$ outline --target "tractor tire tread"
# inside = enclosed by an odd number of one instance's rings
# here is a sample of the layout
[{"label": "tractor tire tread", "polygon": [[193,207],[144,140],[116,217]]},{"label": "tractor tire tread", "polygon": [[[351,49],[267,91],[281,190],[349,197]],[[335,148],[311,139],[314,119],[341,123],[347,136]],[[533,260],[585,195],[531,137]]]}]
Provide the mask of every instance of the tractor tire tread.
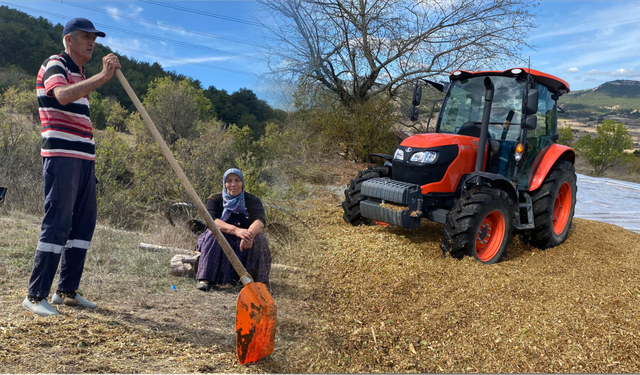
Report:
[{"label": "tractor tire tread", "polygon": [[[459,259],[466,255],[471,256],[475,245],[476,234],[471,232],[478,225],[478,221],[484,218],[477,218],[485,209],[486,206],[496,202],[504,207],[512,207],[513,201],[505,191],[489,187],[481,187],[464,192],[454,203],[454,209],[447,214],[447,218],[443,227],[444,234],[443,239],[440,244],[441,249],[445,252],[449,252],[453,257]],[[500,261],[502,257],[506,254],[506,247],[510,243],[512,223],[506,223],[505,236],[503,251],[501,251],[491,260],[486,263],[494,263]]]},{"label": "tractor tire tread", "polygon": [[373,225],[375,221],[361,216],[360,207],[360,202],[366,198],[361,194],[362,183],[373,178],[382,177],[391,177],[391,168],[387,166],[369,166],[367,169],[359,171],[357,177],[351,179],[347,189],[344,191],[345,199],[342,204],[344,221],[353,226],[366,225]]}]

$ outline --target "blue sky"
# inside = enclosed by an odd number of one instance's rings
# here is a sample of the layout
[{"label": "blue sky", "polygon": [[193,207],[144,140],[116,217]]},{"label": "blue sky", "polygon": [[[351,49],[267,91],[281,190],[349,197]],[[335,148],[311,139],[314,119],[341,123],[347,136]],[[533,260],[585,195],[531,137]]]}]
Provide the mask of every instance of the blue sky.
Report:
[{"label": "blue sky", "polygon": [[537,22],[539,26],[532,34],[528,41],[538,45],[536,51],[529,51],[532,68],[558,76],[568,82],[572,90],[581,90],[595,87],[604,82],[620,79],[640,79],[640,2],[634,1],[542,1],[539,6]]},{"label": "blue sky", "polygon": [[[0,5],[9,5],[34,16],[41,16],[56,24],[65,24],[71,17],[86,17],[93,21],[97,28],[108,35],[98,41],[138,61],[159,62],[166,70],[172,70],[201,81],[204,88],[211,86],[233,92],[241,88],[251,89],[261,98],[275,106],[278,91],[259,77],[264,67],[263,58],[255,52],[255,47],[259,40],[259,31],[253,16],[258,4],[252,1],[7,1],[1,0]],[[640,79],[640,1],[541,1],[536,9],[538,28],[527,37],[528,41],[536,45],[537,49],[525,51],[525,57],[531,59],[531,67],[562,78],[570,84],[572,91],[592,88],[604,82],[619,79]]]}]

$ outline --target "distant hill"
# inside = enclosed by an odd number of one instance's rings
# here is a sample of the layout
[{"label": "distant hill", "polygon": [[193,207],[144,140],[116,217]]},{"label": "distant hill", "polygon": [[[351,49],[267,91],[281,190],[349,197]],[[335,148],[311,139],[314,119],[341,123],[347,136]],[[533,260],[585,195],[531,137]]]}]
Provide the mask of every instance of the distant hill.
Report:
[{"label": "distant hill", "polygon": [[559,104],[566,112],[560,117],[587,117],[595,120],[602,117],[612,116],[638,119],[640,116],[640,81],[632,80],[617,80],[604,83],[596,88],[572,92],[561,97]]}]

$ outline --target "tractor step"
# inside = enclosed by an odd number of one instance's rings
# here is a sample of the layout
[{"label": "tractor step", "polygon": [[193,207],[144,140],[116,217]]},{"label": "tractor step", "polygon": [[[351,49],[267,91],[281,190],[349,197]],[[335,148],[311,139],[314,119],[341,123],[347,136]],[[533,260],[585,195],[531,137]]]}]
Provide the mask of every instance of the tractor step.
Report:
[{"label": "tractor step", "polygon": [[522,208],[526,209],[527,215],[527,223],[522,223],[520,212],[517,213],[516,218],[516,228],[520,230],[527,230],[534,229],[535,227],[533,211],[532,202],[530,195],[524,192],[521,192],[521,196],[525,199],[525,203],[521,202],[519,204],[519,208],[522,209]]}]

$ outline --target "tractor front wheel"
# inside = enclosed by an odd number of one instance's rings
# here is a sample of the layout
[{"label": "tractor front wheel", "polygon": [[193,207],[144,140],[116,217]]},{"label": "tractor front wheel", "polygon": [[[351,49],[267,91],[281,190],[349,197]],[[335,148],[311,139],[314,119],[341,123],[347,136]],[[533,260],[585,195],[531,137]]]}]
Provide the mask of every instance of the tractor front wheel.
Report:
[{"label": "tractor front wheel", "polygon": [[387,166],[378,166],[370,167],[363,171],[359,171],[358,176],[350,181],[350,184],[344,192],[345,196],[345,200],[342,204],[343,212],[344,210],[343,219],[350,224],[356,226],[364,224],[367,225],[372,225],[375,223],[372,219],[362,217],[360,210],[360,202],[366,198],[360,194],[362,183],[372,178],[385,177],[391,177],[391,167]]},{"label": "tractor front wheel", "polygon": [[447,214],[447,219],[443,228],[444,232],[444,238],[441,243],[441,247],[445,252],[449,252],[455,257],[469,255],[486,264],[498,263],[506,254],[507,248],[511,240],[511,235],[513,227],[513,202],[505,191],[489,187],[480,187],[463,191],[462,196],[455,201],[453,209]]},{"label": "tractor front wheel", "polygon": [[562,244],[568,236],[575,210],[577,188],[576,183],[577,179],[574,166],[566,160],[558,160],[550,171],[540,187],[531,194],[534,213],[534,219],[535,229],[523,232],[520,236],[523,241],[540,249],[545,249]]}]

